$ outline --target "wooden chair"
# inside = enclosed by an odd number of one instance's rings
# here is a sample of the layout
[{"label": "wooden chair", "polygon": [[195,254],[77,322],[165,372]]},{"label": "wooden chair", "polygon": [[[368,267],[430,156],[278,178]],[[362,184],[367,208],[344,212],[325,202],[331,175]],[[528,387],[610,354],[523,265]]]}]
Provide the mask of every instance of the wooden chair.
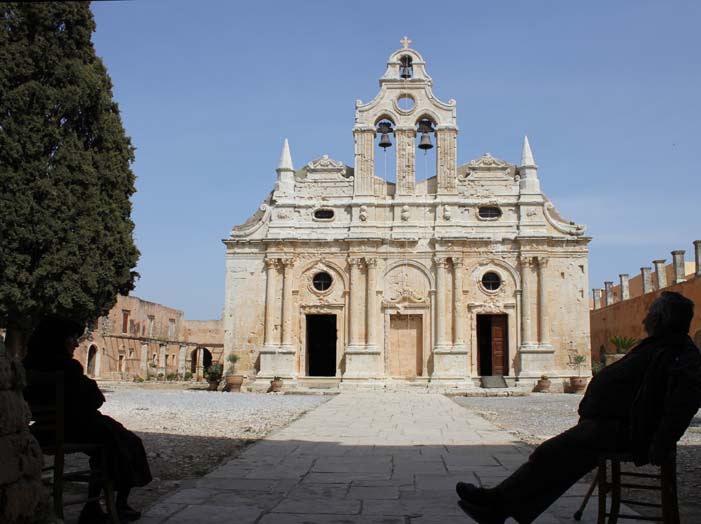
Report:
[{"label": "wooden chair", "polygon": [[[53,507],[56,516],[63,519],[63,510],[65,506],[97,501],[104,499],[110,521],[114,524],[121,524],[117,514],[114,501],[114,483],[108,472],[105,453],[101,453],[102,459],[102,468],[65,472],[65,454],[97,452],[103,445],[98,443],[73,443],[65,441],[65,410],[64,377],[62,372],[47,372],[28,370],[27,375],[28,388],[55,388],[54,402],[41,403],[29,402],[32,414],[30,432],[36,436],[41,445],[42,453],[54,456],[53,464],[42,468],[42,479],[51,483]],[[102,486],[103,496],[96,498],[86,498],[65,502],[63,496],[64,482],[88,483],[94,479],[98,479]]]},{"label": "wooden chair", "polygon": [[[666,524],[680,524],[677,494],[676,475],[676,448],[659,468],[656,474],[621,471],[621,462],[633,462],[633,457],[628,454],[613,453],[602,455],[599,459],[598,471],[579,509],[574,515],[575,520],[580,520],[584,509],[596,486],[599,486],[598,501],[598,515],[597,524],[614,524],[620,519],[659,522]],[[646,490],[659,492],[659,502],[644,502],[621,498],[621,488]],[[634,507],[661,508],[661,515],[655,516],[643,516],[620,513],[620,507],[621,503]],[[607,494],[611,493],[610,511],[606,511]],[[656,484],[639,483],[641,479],[656,480]],[[611,480],[607,479],[610,462]]]}]

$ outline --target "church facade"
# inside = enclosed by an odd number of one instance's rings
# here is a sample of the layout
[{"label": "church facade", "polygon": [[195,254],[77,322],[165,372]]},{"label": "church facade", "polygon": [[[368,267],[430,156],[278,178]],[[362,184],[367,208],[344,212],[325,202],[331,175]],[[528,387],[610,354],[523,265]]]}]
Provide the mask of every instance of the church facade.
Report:
[{"label": "church facade", "polygon": [[[356,102],[354,127],[355,166],[347,166],[324,155],[295,170],[286,139],[274,188],[253,216],[232,230],[226,244],[226,293],[224,317],[224,353],[240,355],[238,369],[260,385],[279,375],[289,388],[321,376],[341,387],[386,387],[405,384],[443,389],[474,387],[485,376],[503,377],[511,385],[530,385],[542,375],[563,379],[589,370],[588,241],[583,227],[563,218],[541,190],[536,166],[527,137],[518,166],[487,154],[458,166],[456,102],[437,100],[422,57],[404,37],[401,48],[390,56],[377,96],[369,103]],[[431,152],[431,176],[419,181],[416,166],[427,151]],[[382,170],[380,155],[393,155],[394,174]],[[577,370],[575,355],[583,355],[586,361]]]}]

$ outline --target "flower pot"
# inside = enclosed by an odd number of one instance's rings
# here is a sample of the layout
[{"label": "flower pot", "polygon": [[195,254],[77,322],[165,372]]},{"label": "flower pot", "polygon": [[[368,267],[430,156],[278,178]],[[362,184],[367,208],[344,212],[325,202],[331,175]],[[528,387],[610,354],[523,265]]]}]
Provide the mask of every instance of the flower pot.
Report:
[{"label": "flower pot", "polygon": [[242,384],[244,380],[244,375],[228,375],[226,378],[227,391],[232,392],[240,392]]},{"label": "flower pot", "polygon": [[214,381],[212,380],[208,381],[209,384],[208,389],[210,391],[217,391],[219,384],[219,380]]},{"label": "flower pot", "polygon": [[273,379],[275,380],[271,380],[270,385],[271,383],[270,390],[272,392],[277,392],[281,391],[283,385],[283,381],[278,379],[278,380]]},{"label": "flower pot", "polygon": [[570,384],[572,393],[582,393],[585,391],[587,384],[587,377],[570,377]]},{"label": "flower pot", "polygon": [[542,379],[542,378],[538,380],[538,381],[535,388],[535,391],[539,392],[548,393],[550,389],[551,383],[550,379]]}]

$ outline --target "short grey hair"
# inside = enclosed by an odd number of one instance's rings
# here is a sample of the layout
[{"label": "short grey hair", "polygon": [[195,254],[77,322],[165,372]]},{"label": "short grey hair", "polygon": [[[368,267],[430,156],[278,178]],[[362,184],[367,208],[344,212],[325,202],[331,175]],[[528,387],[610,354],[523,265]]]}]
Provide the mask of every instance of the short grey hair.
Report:
[{"label": "short grey hair", "polygon": [[649,329],[651,335],[660,335],[672,333],[688,333],[693,316],[694,308],[694,302],[680,294],[675,292],[663,292],[650,306],[647,319],[648,318],[650,322]]}]

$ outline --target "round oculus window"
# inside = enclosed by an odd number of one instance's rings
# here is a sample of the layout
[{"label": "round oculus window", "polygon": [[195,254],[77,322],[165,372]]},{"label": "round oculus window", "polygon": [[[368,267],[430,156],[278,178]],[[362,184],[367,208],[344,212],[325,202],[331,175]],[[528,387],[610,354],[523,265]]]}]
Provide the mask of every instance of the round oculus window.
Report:
[{"label": "round oculus window", "polygon": [[484,288],[488,290],[493,291],[498,290],[502,283],[501,277],[496,273],[491,271],[484,274],[481,281]]},{"label": "round oculus window", "polygon": [[318,291],[325,291],[329,289],[333,281],[331,275],[326,272],[321,272],[314,275],[312,283],[314,288]]}]

